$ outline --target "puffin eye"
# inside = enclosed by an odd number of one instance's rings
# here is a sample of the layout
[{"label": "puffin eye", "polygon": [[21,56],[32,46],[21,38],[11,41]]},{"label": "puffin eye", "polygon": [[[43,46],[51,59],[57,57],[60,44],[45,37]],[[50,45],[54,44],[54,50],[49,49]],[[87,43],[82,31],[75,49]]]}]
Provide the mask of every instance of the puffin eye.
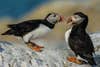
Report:
[{"label": "puffin eye", "polygon": [[74,17],[75,19],[82,18],[80,16],[76,15]]},{"label": "puffin eye", "polygon": [[79,18],[77,17],[79,16],[74,16],[75,19]]},{"label": "puffin eye", "polygon": [[53,17],[56,17],[56,15],[55,13]]}]

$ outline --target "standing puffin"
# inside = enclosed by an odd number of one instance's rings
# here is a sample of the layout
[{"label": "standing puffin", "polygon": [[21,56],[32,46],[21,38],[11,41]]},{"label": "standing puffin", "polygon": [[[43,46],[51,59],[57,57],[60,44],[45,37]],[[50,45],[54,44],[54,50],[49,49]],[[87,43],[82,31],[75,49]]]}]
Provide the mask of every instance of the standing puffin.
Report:
[{"label": "standing puffin", "polygon": [[56,23],[61,21],[62,19],[62,17],[58,14],[53,12],[51,13],[50,13],[43,19],[30,20],[21,22],[22,23],[14,24],[9,24],[8,27],[10,29],[5,32],[1,34],[4,35],[11,35],[18,36],[22,38],[26,44],[32,44],[27,46],[31,47],[30,48],[36,51],[41,51],[41,48],[43,48],[43,46],[36,45],[35,43],[31,42],[32,39],[36,39],[44,35],[45,35],[53,29],[54,29]]},{"label": "standing puffin", "polygon": [[65,33],[65,39],[67,43],[68,41],[69,46],[73,52],[74,52],[76,57],[68,57],[67,59],[72,62],[79,64],[82,64],[84,60],[85,63],[89,63],[91,65],[96,65],[95,60],[94,62],[93,54],[95,53],[93,44],[91,39],[89,35],[87,34],[86,29],[86,28],[88,24],[88,16],[81,12],[77,12],[75,13],[74,14],[74,15],[67,18],[67,23],[71,23],[72,27]]}]

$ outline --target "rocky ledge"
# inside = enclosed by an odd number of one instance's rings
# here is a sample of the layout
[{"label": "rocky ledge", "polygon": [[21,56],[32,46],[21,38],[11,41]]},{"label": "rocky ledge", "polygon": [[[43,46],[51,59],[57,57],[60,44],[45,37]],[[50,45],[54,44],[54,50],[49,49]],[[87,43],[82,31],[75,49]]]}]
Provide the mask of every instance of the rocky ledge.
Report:
[{"label": "rocky ledge", "polygon": [[[0,67],[91,67],[91,66],[87,64],[88,65],[80,65],[76,64],[66,61],[66,57],[67,57],[70,52],[69,51],[71,50],[66,49],[62,49],[58,48],[52,49],[45,48],[42,52],[36,52],[27,47],[25,44],[21,44],[13,43],[5,41],[0,41]],[[100,33],[94,33],[89,36],[91,36],[95,47],[96,53],[95,59],[97,64],[99,64],[95,67],[100,67]],[[68,51],[69,53],[67,53]]]}]

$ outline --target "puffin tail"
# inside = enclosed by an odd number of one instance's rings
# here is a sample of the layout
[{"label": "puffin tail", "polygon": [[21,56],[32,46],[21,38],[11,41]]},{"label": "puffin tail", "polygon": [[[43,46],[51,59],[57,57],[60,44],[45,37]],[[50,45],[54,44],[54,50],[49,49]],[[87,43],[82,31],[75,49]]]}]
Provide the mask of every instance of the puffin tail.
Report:
[{"label": "puffin tail", "polygon": [[16,26],[16,24],[9,24],[8,27],[11,28],[15,28]]},{"label": "puffin tail", "polygon": [[82,58],[86,60],[89,64],[94,66],[97,65],[95,61],[92,53],[88,54],[80,55]]},{"label": "puffin tail", "polygon": [[11,34],[15,33],[15,31],[11,29],[1,34],[2,35],[13,35]]},{"label": "puffin tail", "polygon": [[89,64],[93,65],[97,65],[94,59],[95,58],[89,58],[88,61]]}]

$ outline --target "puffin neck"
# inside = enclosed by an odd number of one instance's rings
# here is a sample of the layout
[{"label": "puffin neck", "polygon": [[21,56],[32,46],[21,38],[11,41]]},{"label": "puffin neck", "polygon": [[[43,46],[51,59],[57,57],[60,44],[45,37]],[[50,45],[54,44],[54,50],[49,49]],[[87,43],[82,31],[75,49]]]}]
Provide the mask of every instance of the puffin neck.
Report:
[{"label": "puffin neck", "polygon": [[45,20],[41,23],[45,25],[51,29],[53,29],[55,25],[56,24],[53,24],[49,22],[46,20]]},{"label": "puffin neck", "polygon": [[85,30],[88,24],[88,20],[84,20],[79,26],[81,28]]},{"label": "puffin neck", "polygon": [[75,33],[77,32],[78,33],[86,32],[85,31],[88,23],[89,22],[85,20],[85,22],[84,20],[81,24],[73,26],[72,28],[72,32]]}]

